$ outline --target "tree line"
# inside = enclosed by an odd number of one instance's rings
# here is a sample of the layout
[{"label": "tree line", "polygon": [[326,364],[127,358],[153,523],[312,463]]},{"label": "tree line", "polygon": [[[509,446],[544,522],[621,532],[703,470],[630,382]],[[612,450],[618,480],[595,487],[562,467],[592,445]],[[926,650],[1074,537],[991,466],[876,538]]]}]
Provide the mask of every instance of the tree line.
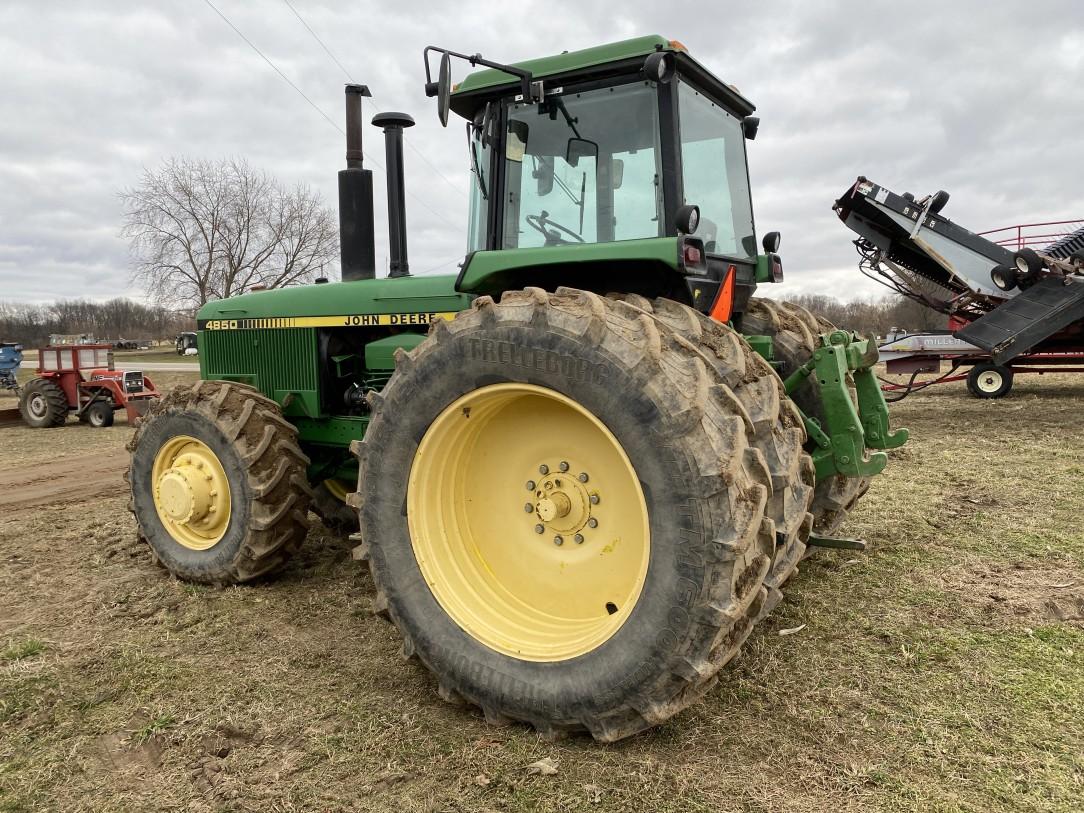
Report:
[{"label": "tree line", "polygon": [[152,340],[173,339],[179,332],[195,330],[195,321],[191,311],[177,311],[158,306],[148,306],[126,298],[118,298],[103,302],[95,302],[87,300],[60,300],[48,305],[38,305],[0,301],[0,341],[19,343],[28,348],[44,346],[48,343],[50,335],[88,335],[103,340],[131,339]]},{"label": "tree line", "polygon": [[923,332],[947,329],[947,320],[946,316],[901,295],[893,294],[878,298],[843,300],[828,295],[804,294],[785,298],[828,320],[837,326],[855,331],[864,336],[884,337],[891,329],[896,328],[910,332]]}]

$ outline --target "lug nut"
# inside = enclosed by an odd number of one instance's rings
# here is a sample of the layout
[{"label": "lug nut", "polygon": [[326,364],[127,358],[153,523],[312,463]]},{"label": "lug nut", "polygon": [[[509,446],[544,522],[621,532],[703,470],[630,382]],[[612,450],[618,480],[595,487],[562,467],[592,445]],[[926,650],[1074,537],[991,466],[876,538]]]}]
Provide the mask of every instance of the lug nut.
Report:
[{"label": "lug nut", "polygon": [[535,481],[529,480],[526,484],[526,489],[529,491],[534,491],[536,487]]},{"label": "lug nut", "polygon": [[563,472],[567,472],[569,469],[569,465],[567,461],[562,461],[559,465],[560,470]]},{"label": "lug nut", "polygon": [[543,464],[539,466],[539,472],[543,475],[549,474],[549,468],[547,464]]},{"label": "lug nut", "polygon": [[584,536],[581,534],[577,533],[574,538],[575,542],[578,544],[582,544],[584,541]]},{"label": "lug nut", "polygon": [[546,531],[545,530],[544,526],[540,524],[536,524],[535,528],[535,532],[538,534],[542,534]]},{"label": "lug nut", "polygon": [[529,503],[525,503],[524,508],[525,512],[529,514],[534,512],[534,508],[533,504],[528,502]]},{"label": "lug nut", "polygon": [[564,545],[563,544],[563,540],[562,536],[558,535],[554,537],[554,544],[558,546]]},{"label": "lug nut", "polygon": [[591,504],[595,505],[599,504],[600,500],[599,495],[595,494],[590,495],[590,500]]},{"label": "lug nut", "polygon": [[587,472],[583,472],[578,475],[579,481],[583,483],[588,482],[589,478]]},{"label": "lug nut", "polygon": [[597,528],[598,524],[597,518],[591,517],[588,521],[589,527],[593,528]]}]

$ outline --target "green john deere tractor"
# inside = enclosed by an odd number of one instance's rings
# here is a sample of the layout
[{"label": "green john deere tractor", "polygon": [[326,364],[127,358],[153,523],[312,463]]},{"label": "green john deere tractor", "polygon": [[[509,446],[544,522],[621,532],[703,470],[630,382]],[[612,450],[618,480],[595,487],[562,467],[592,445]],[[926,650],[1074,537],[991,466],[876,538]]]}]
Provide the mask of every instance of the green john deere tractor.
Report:
[{"label": "green john deere tractor", "polygon": [[[887,410],[871,370],[876,346],[791,305],[752,297],[757,284],[781,281],[778,232],[755,239],[745,147],[758,131],[753,104],[690,57],[681,43],[651,36],[509,65],[430,47],[425,50],[427,86],[444,124],[452,112],[465,119],[472,175],[468,252],[456,276],[409,275],[401,149],[409,115],[385,112],[372,120],[385,134],[390,226],[390,277],[374,278],[372,181],[361,151],[361,86],[347,86],[347,168],[339,174],[342,282],[247,294],[205,305],[198,315],[201,382],[165,397],[134,436],[129,477],[139,531],[163,566],[182,579],[221,584],[247,581],[280,568],[306,537],[310,510],[360,541],[355,554],[369,563],[376,588],[375,609],[398,627],[405,657],[417,657],[434,673],[441,697],[478,705],[490,722],[526,721],[549,737],[580,729],[611,742],[662,722],[702,695],[770,609],[811,544],[846,545],[830,537],[906,433],[890,431]],[[451,87],[453,57],[483,68]]]}]

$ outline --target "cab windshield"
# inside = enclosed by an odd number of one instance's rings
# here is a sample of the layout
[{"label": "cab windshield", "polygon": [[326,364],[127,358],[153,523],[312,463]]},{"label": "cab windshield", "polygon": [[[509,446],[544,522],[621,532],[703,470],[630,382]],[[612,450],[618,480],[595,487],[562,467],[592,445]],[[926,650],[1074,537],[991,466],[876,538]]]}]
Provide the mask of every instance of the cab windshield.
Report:
[{"label": "cab windshield", "polygon": [[515,104],[509,111],[504,160],[505,180],[502,247],[506,249],[615,241],[661,236],[663,225],[659,159],[659,127],[654,85],[647,82],[548,96],[543,103]]}]

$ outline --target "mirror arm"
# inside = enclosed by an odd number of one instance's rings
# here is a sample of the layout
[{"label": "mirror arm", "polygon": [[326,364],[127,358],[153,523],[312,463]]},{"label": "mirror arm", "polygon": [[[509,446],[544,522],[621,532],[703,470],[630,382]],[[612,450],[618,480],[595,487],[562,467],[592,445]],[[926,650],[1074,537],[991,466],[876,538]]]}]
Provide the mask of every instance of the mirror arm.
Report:
[{"label": "mirror arm", "polygon": [[429,60],[429,52],[436,52],[467,61],[473,66],[481,66],[496,69],[520,79],[522,96],[535,102],[541,100],[535,96],[541,96],[541,87],[539,82],[536,95],[532,73],[514,66],[491,61],[484,58],[479,54],[469,55],[459,53],[435,46],[426,46],[423,52],[423,59],[425,63],[426,79],[426,96],[436,96],[436,84],[432,79]]}]

